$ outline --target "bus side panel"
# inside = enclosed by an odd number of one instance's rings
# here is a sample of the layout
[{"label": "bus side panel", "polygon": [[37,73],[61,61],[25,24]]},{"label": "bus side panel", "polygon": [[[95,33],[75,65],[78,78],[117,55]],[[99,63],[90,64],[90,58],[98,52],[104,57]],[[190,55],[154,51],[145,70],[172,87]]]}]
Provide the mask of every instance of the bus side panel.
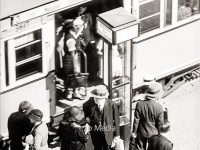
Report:
[{"label": "bus side panel", "polygon": [[43,119],[46,123],[47,122],[50,120],[49,117],[50,116],[49,111],[49,94],[47,90],[46,89],[46,79],[44,78],[29,84],[23,86],[8,92],[4,93],[1,95],[0,116],[0,123],[1,121],[0,130],[0,134],[7,136],[7,121],[10,114],[18,110],[18,106],[21,101],[26,100],[32,103],[34,108],[39,109],[43,112],[44,116]]},{"label": "bus side panel", "polygon": [[142,79],[145,74],[152,74],[157,77],[167,73],[172,72],[178,69],[195,62],[199,62],[200,60],[199,40],[200,38],[200,20],[193,22],[175,29],[171,30],[167,32],[145,40],[137,43],[134,43],[133,48],[134,46],[134,64],[136,67],[134,71],[134,77],[133,81],[134,85],[141,83]]}]

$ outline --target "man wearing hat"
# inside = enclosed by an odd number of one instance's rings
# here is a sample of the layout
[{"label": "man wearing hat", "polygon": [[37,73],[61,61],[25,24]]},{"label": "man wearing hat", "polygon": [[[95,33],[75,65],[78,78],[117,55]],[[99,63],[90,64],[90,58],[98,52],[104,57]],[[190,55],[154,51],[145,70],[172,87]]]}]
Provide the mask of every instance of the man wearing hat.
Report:
[{"label": "man wearing hat", "polygon": [[30,113],[29,120],[30,118],[31,123],[35,124],[34,125],[34,126],[31,131],[30,135],[26,137],[26,142],[31,146],[35,149],[33,150],[48,150],[48,142],[47,144],[48,138],[48,128],[45,122],[42,122],[43,114],[39,109],[33,109]]},{"label": "man wearing hat", "polygon": [[24,148],[23,143],[22,145],[23,139],[24,137],[30,133],[32,126],[32,125],[29,119],[29,114],[32,109],[32,105],[27,101],[22,101],[19,105],[18,111],[11,114],[8,119],[8,123],[7,125],[9,134],[9,138],[11,141],[10,149],[13,150],[23,150]]},{"label": "man wearing hat", "polygon": [[164,117],[163,110],[162,106],[158,103],[156,101],[159,97],[160,92],[160,88],[158,84],[157,83],[153,83],[148,86],[148,87],[145,94],[146,94],[146,97],[144,101],[138,101],[138,103],[136,105],[134,116],[133,128],[133,132],[132,136],[137,139],[135,141],[137,150],[146,150],[147,142],[148,138],[149,138],[154,135],[157,135],[160,128],[162,128],[164,123]]},{"label": "man wearing hat", "polygon": [[92,96],[83,106],[83,111],[84,109],[86,119],[88,119],[88,121],[91,127],[91,136],[94,147],[95,150],[109,150],[113,141],[113,140],[117,140],[119,137],[120,132],[119,131],[119,113],[116,104],[109,99],[108,98],[109,93],[108,92],[106,86],[102,85],[99,85],[91,92]]}]

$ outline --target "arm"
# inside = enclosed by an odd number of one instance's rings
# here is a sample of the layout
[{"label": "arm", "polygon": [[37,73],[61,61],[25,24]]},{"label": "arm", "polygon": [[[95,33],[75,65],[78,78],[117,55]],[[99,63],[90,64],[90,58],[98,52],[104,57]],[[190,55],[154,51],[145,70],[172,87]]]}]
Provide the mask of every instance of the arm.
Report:
[{"label": "arm", "polygon": [[113,105],[113,117],[115,129],[115,136],[119,136],[120,134],[120,128],[119,123],[120,125],[119,118],[119,112],[116,104],[113,102],[112,107]]},{"label": "arm", "polygon": [[136,105],[135,113],[134,111],[134,116],[133,129],[133,134],[135,134],[136,135],[138,127],[140,120],[140,115],[138,109],[138,102]]},{"label": "arm", "polygon": [[157,121],[157,128],[159,132],[163,127],[164,123],[164,114],[163,110],[162,110],[159,115]]}]

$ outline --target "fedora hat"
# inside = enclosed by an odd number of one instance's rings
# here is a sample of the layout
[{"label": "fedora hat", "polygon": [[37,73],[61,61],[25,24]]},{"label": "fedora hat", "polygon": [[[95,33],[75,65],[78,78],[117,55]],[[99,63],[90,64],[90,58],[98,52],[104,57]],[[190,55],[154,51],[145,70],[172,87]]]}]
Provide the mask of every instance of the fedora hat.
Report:
[{"label": "fedora hat", "polygon": [[108,98],[109,94],[107,89],[105,85],[101,85],[97,86],[92,92],[91,90],[92,97],[97,98]]},{"label": "fedora hat", "polygon": [[158,83],[155,82],[150,84],[145,92],[147,98],[150,99],[154,99],[158,97],[161,91],[161,88]]},{"label": "fedora hat", "polygon": [[30,118],[36,121],[41,121],[43,117],[43,113],[38,109],[33,109],[30,113],[29,118]]},{"label": "fedora hat", "polygon": [[82,123],[85,119],[84,120],[85,116],[84,118],[84,112],[77,106],[72,106],[67,113],[67,120],[70,122],[75,122],[79,124],[83,124]]},{"label": "fedora hat", "polygon": [[154,83],[156,79],[154,75],[150,74],[148,74],[144,76],[143,79],[143,84],[146,85],[150,85],[153,81]]}]

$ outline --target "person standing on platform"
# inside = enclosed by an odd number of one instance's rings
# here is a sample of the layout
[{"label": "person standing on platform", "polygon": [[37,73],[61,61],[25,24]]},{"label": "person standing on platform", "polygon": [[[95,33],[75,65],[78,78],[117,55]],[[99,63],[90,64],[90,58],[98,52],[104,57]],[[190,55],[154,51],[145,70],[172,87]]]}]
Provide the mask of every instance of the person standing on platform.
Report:
[{"label": "person standing on platform", "polygon": [[10,150],[23,150],[24,148],[23,141],[26,135],[28,135],[30,133],[32,126],[32,125],[29,119],[29,114],[30,112],[33,108],[31,103],[27,101],[22,101],[19,105],[18,111],[11,114],[8,119],[8,124],[7,124],[9,136],[10,142],[11,140],[10,146]]},{"label": "person standing on platform", "polygon": [[118,109],[115,103],[111,101],[108,97],[109,94],[107,88],[103,85],[99,85],[91,92],[92,96],[87,102],[83,104],[83,109],[85,113],[86,120],[88,120],[89,124],[91,127],[91,137],[94,147],[95,150],[110,150],[113,141],[117,140],[117,142],[120,137],[119,122],[119,114]]},{"label": "person standing on platform", "polygon": [[162,128],[164,123],[164,115],[162,106],[158,103],[156,101],[158,98],[161,90],[157,83],[153,83],[148,86],[148,87],[145,94],[146,94],[146,99],[143,101],[138,101],[136,105],[134,116],[133,129],[132,137],[135,138],[136,149],[139,150],[146,150],[147,142],[147,141],[151,136],[159,134],[158,133],[160,128]]}]

